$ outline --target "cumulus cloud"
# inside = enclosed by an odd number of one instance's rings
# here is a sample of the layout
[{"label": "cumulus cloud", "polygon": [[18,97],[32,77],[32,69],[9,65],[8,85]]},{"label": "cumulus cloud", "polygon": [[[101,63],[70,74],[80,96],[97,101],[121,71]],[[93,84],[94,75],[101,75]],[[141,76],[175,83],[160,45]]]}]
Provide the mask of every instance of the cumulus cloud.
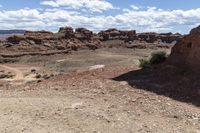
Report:
[{"label": "cumulus cloud", "polygon": [[159,32],[170,32],[170,31],[174,32],[179,31],[183,32],[187,32],[181,28],[183,27],[188,30],[200,23],[200,8],[188,10],[169,10],[159,9],[155,7],[139,8],[131,7],[127,9],[122,12],[115,15],[91,14],[90,15],[85,12],[84,14],[78,10],[63,9],[55,8],[41,10],[37,9],[31,9],[25,8],[27,9],[13,10],[8,11],[6,10],[0,11],[0,29],[20,29],[39,30],[44,29],[46,30],[57,31],[59,27],[64,26],[71,26],[75,28],[80,27],[84,27],[96,31],[109,28],[114,27],[121,29],[135,29],[140,32],[152,31]]},{"label": "cumulus cloud", "polygon": [[131,5],[130,7],[135,10],[137,10],[141,9],[141,6]]},{"label": "cumulus cloud", "polygon": [[110,3],[104,0],[44,0],[46,1],[42,1],[41,4],[44,5],[54,7],[66,7],[76,9],[84,8],[88,9],[93,12],[100,12],[110,9],[114,9],[113,5]]}]

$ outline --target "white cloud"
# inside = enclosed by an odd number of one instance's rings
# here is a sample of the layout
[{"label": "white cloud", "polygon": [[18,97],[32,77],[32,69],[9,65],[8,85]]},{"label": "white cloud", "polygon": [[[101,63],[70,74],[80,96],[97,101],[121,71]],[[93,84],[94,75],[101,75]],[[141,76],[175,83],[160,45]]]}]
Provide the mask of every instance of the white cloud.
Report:
[{"label": "white cloud", "polygon": [[130,7],[135,10],[138,10],[142,8],[140,6],[132,5]]},{"label": "white cloud", "polygon": [[113,5],[110,3],[104,0],[44,0],[46,1],[42,1],[41,4],[43,5],[55,7],[67,7],[75,9],[85,8],[88,9],[93,12],[100,12],[110,9],[114,9]]},{"label": "white cloud", "polygon": [[[0,29],[20,29],[39,30],[44,29],[46,30],[57,31],[59,27],[64,26],[83,27],[96,31],[109,28],[114,27],[121,29],[135,29],[140,32],[152,31],[159,32],[167,32],[171,31],[174,32],[179,31],[184,32],[194,26],[200,23],[200,8],[188,10],[169,10],[159,9],[155,7],[149,7],[145,9],[144,8],[136,10],[132,7],[131,9],[124,9],[124,11],[116,15],[98,15],[96,14],[90,15],[85,12],[79,12],[79,10],[72,10],[55,8],[42,10],[36,9],[27,9],[29,8],[24,9],[7,11],[0,11]],[[183,26],[186,30],[182,30]]]}]

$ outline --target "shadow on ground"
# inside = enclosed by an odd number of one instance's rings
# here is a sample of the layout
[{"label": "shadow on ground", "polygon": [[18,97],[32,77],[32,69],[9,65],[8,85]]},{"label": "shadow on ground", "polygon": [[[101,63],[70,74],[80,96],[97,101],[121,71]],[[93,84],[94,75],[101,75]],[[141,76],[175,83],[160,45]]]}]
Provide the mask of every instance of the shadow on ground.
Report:
[{"label": "shadow on ground", "polygon": [[200,89],[197,87],[200,87],[200,77],[197,75],[196,77],[193,73],[184,71],[179,68],[175,68],[175,67],[163,64],[162,65],[154,66],[150,68],[147,68],[128,72],[117,77],[113,78],[113,80],[118,81],[127,81],[129,85],[133,87],[138,89],[142,89],[148,91],[153,92],[159,95],[163,95],[182,102],[192,103],[192,104],[197,106],[200,107]]}]

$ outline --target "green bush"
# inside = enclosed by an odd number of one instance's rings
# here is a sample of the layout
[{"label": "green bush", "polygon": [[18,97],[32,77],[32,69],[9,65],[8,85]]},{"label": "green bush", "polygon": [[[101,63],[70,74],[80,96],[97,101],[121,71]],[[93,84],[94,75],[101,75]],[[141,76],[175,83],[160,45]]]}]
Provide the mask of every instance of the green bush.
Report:
[{"label": "green bush", "polygon": [[38,79],[42,77],[40,74],[37,74],[35,78]]},{"label": "green bush", "polygon": [[145,68],[150,66],[150,61],[147,59],[143,59],[139,60],[140,62],[139,68],[140,67],[141,68]]},{"label": "green bush", "polygon": [[152,65],[162,63],[166,60],[167,56],[166,52],[160,51],[161,52],[152,53],[150,60],[150,64]]},{"label": "green bush", "polygon": [[148,59],[142,59],[140,61],[139,59],[140,63],[139,67],[144,68],[148,67],[152,65],[163,63],[167,58],[167,56],[166,52],[160,51],[158,51],[160,52],[152,53],[150,58]]}]

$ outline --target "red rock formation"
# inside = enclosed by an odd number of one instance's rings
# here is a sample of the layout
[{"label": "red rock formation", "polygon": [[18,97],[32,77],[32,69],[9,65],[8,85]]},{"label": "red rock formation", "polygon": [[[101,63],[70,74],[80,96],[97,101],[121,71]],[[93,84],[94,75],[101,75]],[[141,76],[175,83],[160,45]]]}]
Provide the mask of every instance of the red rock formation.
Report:
[{"label": "red rock formation", "polygon": [[58,34],[58,38],[69,38],[67,39],[74,37],[74,32],[72,27],[62,27],[58,30],[60,31],[56,34]]},{"label": "red rock formation", "polygon": [[122,40],[131,41],[136,40],[137,36],[136,38],[136,31],[134,30],[128,31],[124,31],[118,30],[114,28],[109,29],[104,31],[99,32],[98,35],[103,38],[104,41],[109,40],[113,40],[117,39]]},{"label": "red rock formation", "polygon": [[179,40],[173,48],[170,56],[168,60],[169,64],[170,63],[174,65],[182,67],[180,68],[186,67],[189,69],[187,70],[192,70],[198,72],[200,72],[200,52],[200,25],[199,27],[192,29],[189,35],[186,36]]},{"label": "red rock formation", "polygon": [[93,36],[93,32],[85,28],[77,28],[75,31],[75,38],[79,39],[80,40],[91,40]]},{"label": "red rock formation", "polygon": [[42,44],[42,41],[46,40],[50,40],[54,39],[54,34],[52,32],[46,31],[26,31],[24,35],[27,40],[31,40],[35,42],[37,44]]},{"label": "red rock formation", "polygon": [[7,38],[7,42],[14,44],[18,44],[22,41],[26,39],[22,36],[17,36],[15,35]]},{"label": "red rock formation", "polygon": [[26,38],[30,38],[45,39],[53,39],[54,38],[54,34],[52,32],[46,31],[26,31],[24,35]]},{"label": "red rock formation", "polygon": [[178,40],[178,39],[182,37],[182,35],[178,33],[174,34],[173,35],[170,31],[170,33],[162,33],[157,35],[157,38],[161,40],[163,42],[167,43],[171,43]]},{"label": "red rock formation", "polygon": [[157,39],[156,35],[158,34],[151,32],[148,33],[142,33],[138,34],[138,38],[141,40],[146,41],[148,43],[154,43]]},{"label": "red rock formation", "polygon": [[140,33],[137,35],[140,41],[141,40],[146,41],[148,43],[153,43],[159,40],[160,40],[165,43],[171,43],[178,40],[178,39],[182,37],[182,35],[177,33],[176,34],[168,33],[162,33],[158,34],[160,33],[148,32],[150,33]]}]

